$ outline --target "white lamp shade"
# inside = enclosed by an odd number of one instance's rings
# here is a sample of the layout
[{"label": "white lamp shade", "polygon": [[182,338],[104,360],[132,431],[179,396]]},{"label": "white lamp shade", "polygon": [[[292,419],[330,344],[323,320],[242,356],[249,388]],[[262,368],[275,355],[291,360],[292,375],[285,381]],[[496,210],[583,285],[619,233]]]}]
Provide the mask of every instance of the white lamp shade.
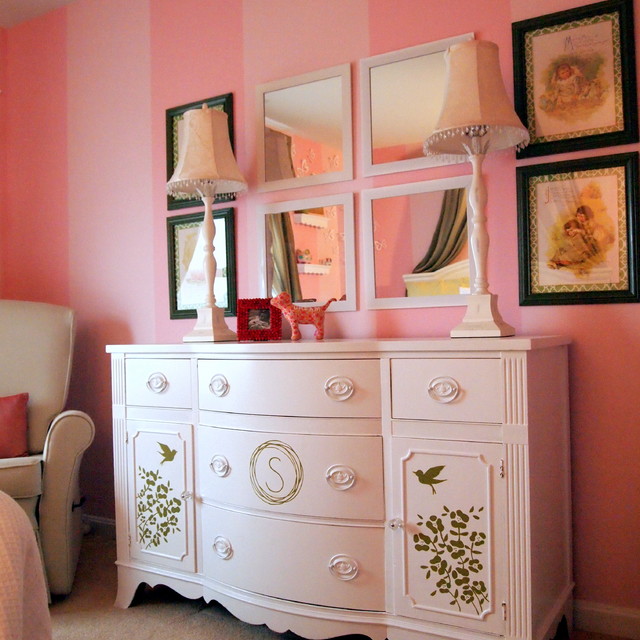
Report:
[{"label": "white lamp shade", "polygon": [[235,193],[243,191],[247,188],[246,182],[239,170],[232,151],[228,133],[228,121],[226,112],[209,108],[206,104],[201,108],[186,111],[182,119],[178,124],[178,161],[173,174],[167,185],[167,192],[172,195],[188,195],[213,196],[220,193]]},{"label": "white lamp shade", "polygon": [[466,159],[470,136],[482,137],[483,152],[513,147],[523,147],[529,142],[529,134],[515,113],[505,89],[499,65],[498,47],[493,41],[471,40],[451,46],[446,55],[447,70],[445,96],[442,109],[434,131],[424,143],[424,154],[429,155],[446,154]]}]

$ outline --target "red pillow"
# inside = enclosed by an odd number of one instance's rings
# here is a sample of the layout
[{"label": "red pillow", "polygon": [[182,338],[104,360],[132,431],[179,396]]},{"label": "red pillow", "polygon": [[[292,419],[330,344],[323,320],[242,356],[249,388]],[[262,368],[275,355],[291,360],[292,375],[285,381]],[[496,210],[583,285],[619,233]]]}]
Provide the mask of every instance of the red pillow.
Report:
[{"label": "red pillow", "polygon": [[8,458],[26,456],[28,455],[27,433],[27,405],[29,397],[29,393],[23,393],[7,397],[0,397],[0,458]]}]

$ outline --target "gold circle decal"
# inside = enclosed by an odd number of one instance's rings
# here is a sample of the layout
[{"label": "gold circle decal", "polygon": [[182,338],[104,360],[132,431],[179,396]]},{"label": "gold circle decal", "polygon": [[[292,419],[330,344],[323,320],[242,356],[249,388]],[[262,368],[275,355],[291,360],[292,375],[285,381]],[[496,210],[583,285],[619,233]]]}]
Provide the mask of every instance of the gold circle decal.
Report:
[{"label": "gold circle decal", "polygon": [[296,452],[286,443],[274,439],[263,443],[256,448],[250,457],[250,479],[253,490],[258,497],[267,504],[276,505],[284,504],[294,499],[302,488],[304,474],[302,464]]}]

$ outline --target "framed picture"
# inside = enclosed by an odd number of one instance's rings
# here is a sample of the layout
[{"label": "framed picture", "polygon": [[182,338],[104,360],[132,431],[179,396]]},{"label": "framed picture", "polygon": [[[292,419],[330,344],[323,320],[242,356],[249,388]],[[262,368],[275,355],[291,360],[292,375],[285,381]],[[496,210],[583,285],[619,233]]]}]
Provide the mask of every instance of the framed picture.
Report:
[{"label": "framed picture", "polygon": [[[166,164],[167,182],[172,177],[178,160],[178,124],[186,111],[201,107],[205,104],[212,108],[224,111],[228,117],[229,139],[233,151],[234,147],[233,106],[233,95],[230,93],[207,99],[186,104],[166,110]],[[198,198],[185,196],[175,196],[167,195],[167,205],[169,210],[197,206],[202,202]],[[221,194],[215,198],[215,203],[235,200],[234,194]]]},{"label": "framed picture", "polygon": [[530,145],[517,152],[520,158],[638,142],[638,125],[633,17],[633,0],[608,0],[603,2],[514,23],[512,27],[514,66],[515,109],[530,133]]},{"label": "framed picture", "polygon": [[640,301],[638,290],[638,153],[627,153],[517,168],[520,305],[607,303]]},{"label": "framed picture", "polygon": [[281,310],[271,305],[270,298],[255,298],[251,299],[238,299],[237,331],[239,340],[252,341],[281,340],[282,317]]},{"label": "framed picture", "polygon": [[[197,308],[203,305],[206,294],[206,286],[203,269],[204,253],[204,246],[200,231],[205,212],[200,212],[176,216],[167,218],[168,259],[170,311],[170,319],[193,318],[197,316]],[[215,230],[214,243],[214,254],[217,266],[214,282],[214,292],[217,307],[224,309],[224,316],[236,316],[236,270],[234,212],[232,208],[213,210]]]}]

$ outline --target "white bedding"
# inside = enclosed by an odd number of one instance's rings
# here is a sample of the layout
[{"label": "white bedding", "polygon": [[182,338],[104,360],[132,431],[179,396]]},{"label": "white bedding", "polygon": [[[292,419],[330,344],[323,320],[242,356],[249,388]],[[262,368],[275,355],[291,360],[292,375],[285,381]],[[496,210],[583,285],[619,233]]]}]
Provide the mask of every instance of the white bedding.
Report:
[{"label": "white bedding", "polygon": [[19,505],[6,494],[0,491],[0,640],[49,640],[51,636],[51,624],[48,606],[48,599],[41,559],[34,532],[26,515]]}]

